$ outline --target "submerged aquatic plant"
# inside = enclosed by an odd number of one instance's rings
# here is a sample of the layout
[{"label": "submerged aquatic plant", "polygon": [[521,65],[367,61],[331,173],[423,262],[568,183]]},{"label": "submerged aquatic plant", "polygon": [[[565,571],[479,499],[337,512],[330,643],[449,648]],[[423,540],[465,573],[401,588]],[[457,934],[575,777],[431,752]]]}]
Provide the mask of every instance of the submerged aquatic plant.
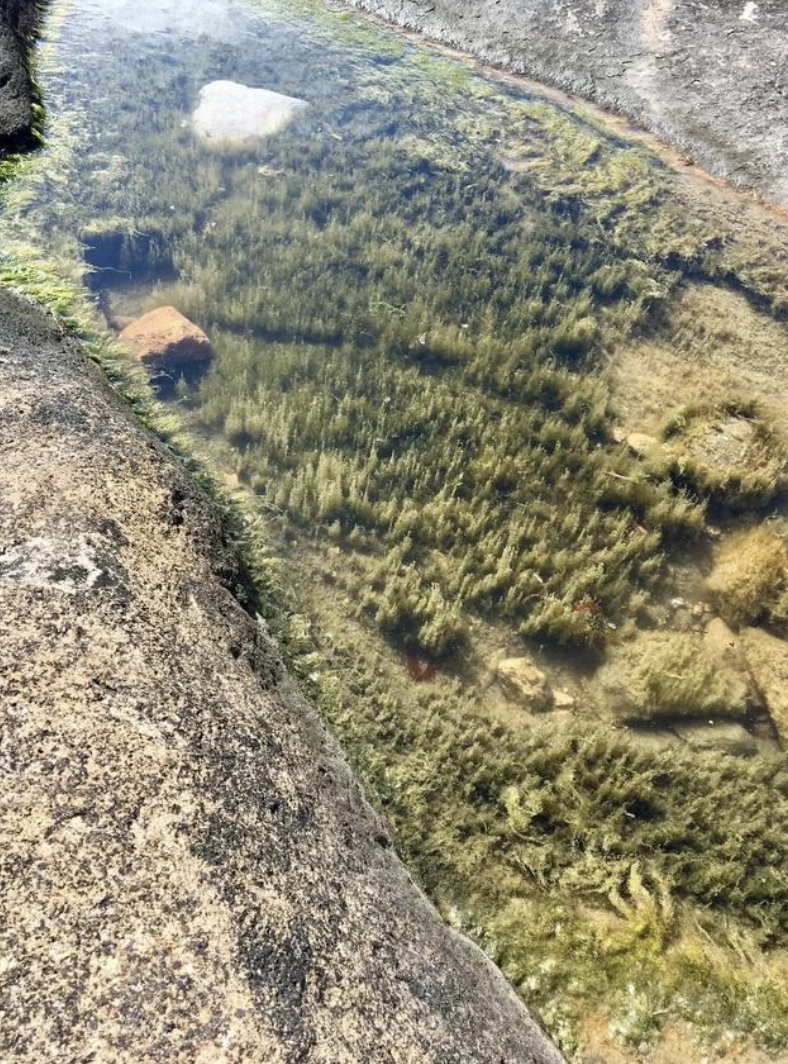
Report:
[{"label": "submerged aquatic plant", "polygon": [[[352,635],[334,640],[327,654],[344,683],[338,688],[327,669],[317,685],[325,709],[362,774],[392,820],[405,857],[449,916],[481,939],[527,1000],[536,1004],[568,1051],[574,1047],[577,1018],[604,1005],[617,1019],[620,1037],[637,1044],[654,1036],[666,1020],[681,1018],[702,1026],[713,1043],[723,1029],[752,1034],[774,1050],[788,1045],[783,954],[764,954],[764,947],[785,942],[787,911],[788,770],[783,756],[745,760],[714,753],[659,752],[606,725],[557,727],[548,719],[528,729],[493,721],[479,711],[476,691],[453,697],[447,686],[424,686],[409,696],[387,676],[360,664]],[[658,1001],[659,1017],[648,1011]]]},{"label": "submerged aquatic plant", "polygon": [[783,534],[774,527],[756,526],[748,530],[732,534],[719,548],[713,569],[707,581],[708,591],[720,614],[730,623],[737,627],[755,623],[764,618],[783,625],[788,619],[788,552]]},{"label": "submerged aquatic plant", "polygon": [[755,404],[736,401],[718,405],[689,407],[670,420],[662,432],[666,446],[655,463],[661,474],[670,476],[675,482],[704,497],[721,511],[738,512],[761,508],[771,503],[788,489],[788,452],[773,430],[760,414]]}]

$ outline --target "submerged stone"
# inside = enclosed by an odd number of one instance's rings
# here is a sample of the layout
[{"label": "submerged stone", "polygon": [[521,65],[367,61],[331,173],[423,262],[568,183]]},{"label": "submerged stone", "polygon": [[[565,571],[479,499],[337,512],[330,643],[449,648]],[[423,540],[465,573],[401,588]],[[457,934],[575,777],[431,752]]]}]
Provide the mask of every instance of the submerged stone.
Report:
[{"label": "submerged stone", "polygon": [[286,128],[298,114],[308,108],[306,101],[260,88],[251,88],[235,82],[222,80],[209,83],[200,91],[198,106],[192,116],[193,127],[197,135],[206,142],[243,143],[265,138]]},{"label": "submerged stone", "polygon": [[677,475],[696,492],[731,511],[758,508],[767,504],[788,485],[788,456],[784,446],[769,425],[753,409],[732,407],[723,405],[688,410],[665,429],[665,444],[658,453],[649,456],[652,460],[663,459],[665,471],[673,476]]},{"label": "submerged stone", "polygon": [[694,750],[706,751],[708,750],[741,756],[751,756],[757,753],[757,743],[755,739],[741,723],[730,721],[697,722],[675,724],[676,734]]},{"label": "submerged stone", "polygon": [[546,675],[527,657],[509,658],[499,662],[497,668],[497,679],[504,692],[525,708],[536,711],[549,710],[553,705],[553,695]]},{"label": "submerged stone", "polygon": [[626,443],[628,448],[638,457],[646,457],[657,448],[659,447],[659,442],[655,437],[642,433],[635,432],[630,434],[626,438]]},{"label": "submerged stone", "polygon": [[130,346],[138,358],[147,368],[157,370],[175,370],[179,372],[200,371],[207,367],[213,356],[211,342],[204,332],[172,306],[156,308],[125,327],[118,338]]},{"label": "submerged stone", "polygon": [[663,720],[746,720],[758,702],[740,646],[733,632],[718,618],[713,618],[703,634],[658,631],[642,632],[630,641],[612,649],[597,676],[603,702],[616,717],[629,722],[653,722]]},{"label": "submerged stone", "polygon": [[560,690],[555,690],[553,694],[553,707],[557,710],[571,711],[575,709],[577,704],[576,698],[567,692]]},{"label": "submerged stone", "polygon": [[691,457],[713,468],[739,468],[745,466],[749,458],[754,436],[754,427],[751,421],[737,416],[729,416],[714,420],[707,424],[701,424],[688,442],[688,449]]}]

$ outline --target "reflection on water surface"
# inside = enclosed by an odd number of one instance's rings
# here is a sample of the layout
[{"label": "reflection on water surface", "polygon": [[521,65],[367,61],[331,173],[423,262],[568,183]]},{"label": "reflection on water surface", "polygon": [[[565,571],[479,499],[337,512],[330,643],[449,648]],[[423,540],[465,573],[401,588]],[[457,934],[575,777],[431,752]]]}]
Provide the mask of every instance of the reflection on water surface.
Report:
[{"label": "reflection on water surface", "polygon": [[231,0],[77,0],[79,24],[74,25],[75,32],[94,39],[106,36],[112,38],[134,34],[165,34],[172,48],[179,39],[199,36],[222,41],[239,40],[251,27],[252,21],[248,5]]}]

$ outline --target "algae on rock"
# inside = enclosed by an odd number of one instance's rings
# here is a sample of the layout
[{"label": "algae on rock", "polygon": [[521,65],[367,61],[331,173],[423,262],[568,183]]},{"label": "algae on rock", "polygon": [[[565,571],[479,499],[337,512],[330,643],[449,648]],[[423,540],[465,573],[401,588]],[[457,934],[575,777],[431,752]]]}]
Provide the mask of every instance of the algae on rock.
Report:
[{"label": "algae on rock", "polygon": [[708,592],[720,613],[728,622],[736,626],[753,624],[764,618],[784,624],[788,621],[788,549],[783,535],[766,525],[758,525],[748,530],[730,535],[720,546],[716,554],[714,567],[706,582]]},{"label": "algae on rock", "polygon": [[755,693],[742,665],[716,643],[701,634],[656,631],[641,633],[630,642],[616,648],[609,654],[607,663],[600,670],[599,681],[606,698],[606,707],[621,718],[642,721],[706,718],[743,720],[756,703]]}]

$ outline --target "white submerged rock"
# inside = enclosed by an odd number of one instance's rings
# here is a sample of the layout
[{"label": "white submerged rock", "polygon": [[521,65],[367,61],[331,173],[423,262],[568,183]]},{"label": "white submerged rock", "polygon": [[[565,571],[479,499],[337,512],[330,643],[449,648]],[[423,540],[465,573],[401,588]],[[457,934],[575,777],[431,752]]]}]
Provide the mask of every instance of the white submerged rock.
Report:
[{"label": "white submerged rock", "polygon": [[265,138],[286,128],[296,116],[308,107],[306,101],[260,88],[251,88],[235,82],[222,80],[209,83],[200,90],[198,105],[192,116],[193,127],[197,135],[207,143],[241,144]]}]

